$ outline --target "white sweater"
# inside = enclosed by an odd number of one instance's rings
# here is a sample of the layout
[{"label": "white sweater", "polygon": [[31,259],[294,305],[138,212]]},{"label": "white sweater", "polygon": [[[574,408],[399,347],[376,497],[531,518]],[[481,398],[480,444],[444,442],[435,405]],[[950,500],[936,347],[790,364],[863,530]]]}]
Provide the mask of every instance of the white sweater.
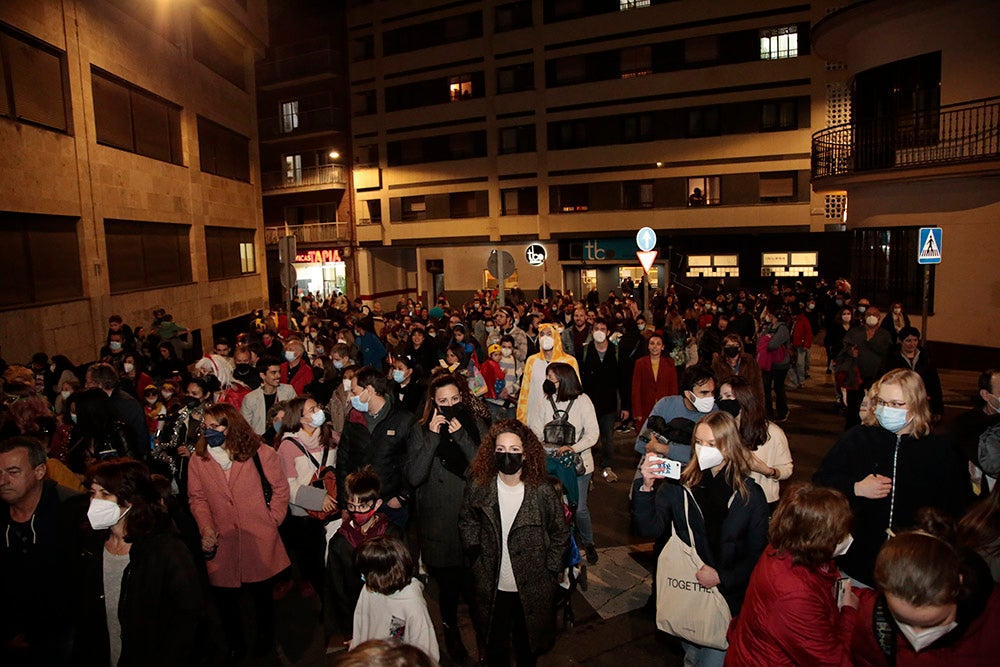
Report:
[{"label": "white sweater", "polygon": [[356,606],[353,625],[352,649],[369,639],[394,639],[421,649],[436,663],[440,660],[439,649],[435,633],[423,595],[423,584],[414,578],[406,587],[390,595],[384,595],[371,591],[367,586],[363,587]]},{"label": "white sweater", "polygon": [[[585,474],[590,474],[594,472],[594,462],[591,450],[596,444],[599,438],[599,429],[595,410],[591,400],[586,394],[580,394],[573,403],[568,416],[568,421],[575,427],[577,440],[576,444],[572,447],[574,451],[580,454],[585,466]],[[545,425],[553,419],[553,413],[551,405],[542,392],[543,399],[538,402],[544,407],[529,412],[529,420],[527,425],[544,445],[543,433]],[[555,401],[556,409],[565,410],[569,405],[570,401]]]}]

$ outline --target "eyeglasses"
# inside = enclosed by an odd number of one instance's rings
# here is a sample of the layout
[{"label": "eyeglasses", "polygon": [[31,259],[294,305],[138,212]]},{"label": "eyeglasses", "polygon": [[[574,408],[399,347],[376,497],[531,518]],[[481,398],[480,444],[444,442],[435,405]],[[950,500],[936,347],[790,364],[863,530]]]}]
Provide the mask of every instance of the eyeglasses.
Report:
[{"label": "eyeglasses", "polygon": [[908,404],[904,401],[888,401],[884,400],[877,396],[875,402],[877,406],[882,407],[903,408]]},{"label": "eyeglasses", "polygon": [[347,510],[353,512],[364,512],[369,510],[374,505],[374,501],[369,501],[369,502],[358,504],[351,503],[349,502],[345,504]]}]

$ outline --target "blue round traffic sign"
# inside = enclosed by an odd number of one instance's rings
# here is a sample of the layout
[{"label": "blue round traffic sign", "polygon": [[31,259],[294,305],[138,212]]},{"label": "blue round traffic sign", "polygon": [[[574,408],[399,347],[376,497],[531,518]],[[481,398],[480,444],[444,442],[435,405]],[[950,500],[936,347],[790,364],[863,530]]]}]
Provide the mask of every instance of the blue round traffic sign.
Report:
[{"label": "blue round traffic sign", "polygon": [[657,236],[654,230],[647,226],[639,230],[636,236],[636,241],[637,245],[641,251],[650,251],[656,246]]}]

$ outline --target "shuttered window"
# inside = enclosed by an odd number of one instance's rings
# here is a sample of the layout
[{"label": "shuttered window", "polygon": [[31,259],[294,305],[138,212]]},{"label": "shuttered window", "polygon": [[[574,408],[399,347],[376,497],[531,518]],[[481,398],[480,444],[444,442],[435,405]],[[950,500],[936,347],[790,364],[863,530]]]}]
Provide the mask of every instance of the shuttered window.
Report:
[{"label": "shuttered window", "polygon": [[209,279],[213,280],[237,277],[256,272],[254,248],[254,240],[255,230],[249,229],[205,226],[206,251]]},{"label": "shuttered window", "polygon": [[186,283],[192,280],[189,233],[191,228],[187,225],[125,220],[105,220],[105,234],[111,292],[118,293]]},{"label": "shuttered window", "polygon": [[175,164],[184,164],[180,136],[180,107],[105,72],[92,67],[92,82],[97,139],[99,143]]},{"label": "shuttered window", "polygon": [[76,218],[12,213],[0,213],[0,245],[4,250],[4,278],[0,282],[0,307],[5,307],[70,300],[83,297],[83,290]]},{"label": "shuttered window", "polygon": [[49,46],[21,35],[5,31],[0,25],[0,60],[2,65],[3,91],[0,97],[0,113],[43,126],[63,131],[68,130],[65,73],[65,58],[63,53]]},{"label": "shuttered window", "polygon": [[199,116],[197,121],[201,171],[232,179],[249,182],[250,178],[249,155],[249,139],[205,118]]}]

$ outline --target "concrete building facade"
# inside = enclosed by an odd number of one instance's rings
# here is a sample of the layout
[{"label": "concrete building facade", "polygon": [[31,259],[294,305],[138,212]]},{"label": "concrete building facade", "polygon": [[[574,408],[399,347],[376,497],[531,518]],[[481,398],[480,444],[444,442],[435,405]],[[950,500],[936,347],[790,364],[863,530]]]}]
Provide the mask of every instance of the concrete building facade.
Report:
[{"label": "concrete building facade", "polygon": [[3,356],[10,362],[26,360],[35,351],[66,355],[76,364],[94,359],[103,343],[109,315],[118,314],[133,326],[149,326],[152,308],[163,306],[204,345],[210,345],[212,324],[240,317],[263,305],[266,282],[260,199],[253,61],[262,55],[267,39],[265,0],[201,0],[167,3],[132,0],[10,0],[0,4],[0,52],[3,62],[0,104],[0,237],[8,259],[4,288],[0,288],[0,338]]},{"label": "concrete building facade", "polygon": [[[349,2],[348,29],[359,291],[364,298],[394,301],[400,295],[465,294],[495,283],[485,264],[492,249],[509,250],[518,269],[508,282],[533,291],[542,281],[581,294],[596,286],[603,295],[626,275],[641,276],[634,239],[639,227],[657,230],[659,256],[650,278],[656,287],[671,282],[694,290],[717,279],[754,286],[778,277],[826,275],[847,264],[849,238],[843,231],[844,192],[814,193],[810,187],[810,135],[819,128],[849,120],[849,101],[840,64],[811,55],[809,33],[832,3],[647,1],[489,0],[460,2]],[[524,249],[536,241],[547,247],[546,265],[529,266]]]}]

